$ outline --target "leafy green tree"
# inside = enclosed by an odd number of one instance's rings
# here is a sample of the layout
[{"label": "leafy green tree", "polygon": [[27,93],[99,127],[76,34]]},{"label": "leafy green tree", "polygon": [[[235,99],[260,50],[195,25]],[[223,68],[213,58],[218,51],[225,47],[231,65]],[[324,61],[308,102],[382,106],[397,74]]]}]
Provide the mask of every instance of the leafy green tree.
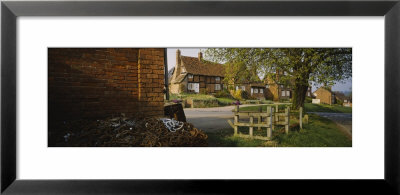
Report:
[{"label": "leafy green tree", "polygon": [[[304,105],[306,94],[311,82],[322,84],[326,86],[331,86],[338,82],[342,81],[351,77],[352,73],[352,48],[212,48],[205,51],[207,58],[210,60],[222,63],[243,63],[250,72],[250,75],[260,74],[275,80],[278,83],[289,85],[293,88],[292,102],[294,110]],[[279,73],[279,77],[275,76]]]},{"label": "leafy green tree", "polygon": [[236,84],[239,83],[246,81],[248,78],[250,73],[247,70],[247,68],[244,63],[240,62],[229,62],[224,65],[225,71],[225,73],[224,82],[227,86],[232,87]]}]

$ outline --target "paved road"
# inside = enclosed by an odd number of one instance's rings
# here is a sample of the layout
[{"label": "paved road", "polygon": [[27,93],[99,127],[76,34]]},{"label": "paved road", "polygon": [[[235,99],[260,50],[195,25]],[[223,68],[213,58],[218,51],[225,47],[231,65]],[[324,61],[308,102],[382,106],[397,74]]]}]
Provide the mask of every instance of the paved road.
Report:
[{"label": "paved road", "polygon": [[352,133],[352,113],[333,113],[317,112],[313,112],[313,113],[318,115],[329,119],[333,121],[339,125],[337,126],[339,126],[345,130],[351,135]]},{"label": "paved road", "polygon": [[[227,120],[231,119],[233,122],[233,115],[232,111],[234,108],[234,106],[228,106],[224,107],[202,108],[185,108],[184,111],[188,122],[194,124],[195,127],[205,131],[210,132],[221,129],[230,128],[230,126],[227,121]],[[351,136],[352,132],[352,113],[335,113],[313,112],[318,115],[329,119],[333,121],[346,132]],[[241,107],[254,106],[260,106],[258,105],[241,105]]]},{"label": "paved road", "polygon": [[[207,132],[211,132],[217,130],[227,128],[231,128],[227,121],[229,119],[233,120],[233,114],[232,110],[234,110],[234,106],[227,106],[223,107],[203,108],[185,108],[184,111],[186,116],[187,122],[191,123],[197,128]],[[263,104],[260,104],[256,105],[241,105],[240,107],[254,106],[258,106]]]}]

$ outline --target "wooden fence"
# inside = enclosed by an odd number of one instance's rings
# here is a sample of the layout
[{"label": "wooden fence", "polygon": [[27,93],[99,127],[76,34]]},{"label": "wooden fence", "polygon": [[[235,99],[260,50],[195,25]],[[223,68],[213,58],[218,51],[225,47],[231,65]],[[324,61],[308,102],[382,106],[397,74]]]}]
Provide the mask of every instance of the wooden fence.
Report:
[{"label": "wooden fence", "polygon": [[[279,112],[279,105],[275,104],[270,104],[272,105],[267,106],[267,111],[262,113],[261,106],[259,111],[239,111],[239,106],[237,105],[234,110],[234,120],[233,124],[229,119],[228,122],[234,129],[234,135],[239,137],[256,139],[265,140],[272,140],[272,132],[276,125],[284,125],[286,135],[289,131],[290,117],[290,107],[286,107],[282,113]],[[264,136],[253,136],[253,130],[256,126],[260,131],[262,127],[267,128],[267,133],[266,137]],[[245,135],[238,132],[238,128],[241,126],[249,127],[249,135]],[[249,122],[247,123],[243,122],[239,122],[240,117],[249,117]],[[257,123],[254,123],[254,118],[257,118]],[[281,117],[284,117],[284,121],[280,120]]]}]

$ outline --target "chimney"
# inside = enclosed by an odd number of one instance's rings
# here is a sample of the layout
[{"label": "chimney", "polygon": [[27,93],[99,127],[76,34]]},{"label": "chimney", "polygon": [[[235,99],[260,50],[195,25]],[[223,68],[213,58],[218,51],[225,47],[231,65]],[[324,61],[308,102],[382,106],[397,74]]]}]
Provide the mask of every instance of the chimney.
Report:
[{"label": "chimney", "polygon": [[176,76],[180,75],[181,71],[181,51],[178,49],[176,52],[176,66],[175,68]]},{"label": "chimney", "polygon": [[198,56],[198,60],[201,61],[202,61],[203,56],[201,51],[200,53],[199,51]]}]

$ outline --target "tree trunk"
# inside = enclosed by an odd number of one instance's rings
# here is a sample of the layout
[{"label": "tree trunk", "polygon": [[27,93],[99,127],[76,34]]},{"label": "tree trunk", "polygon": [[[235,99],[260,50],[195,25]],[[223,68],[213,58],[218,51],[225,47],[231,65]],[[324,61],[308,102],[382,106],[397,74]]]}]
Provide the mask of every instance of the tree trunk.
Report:
[{"label": "tree trunk", "polygon": [[304,103],[307,91],[308,91],[309,86],[307,85],[305,85],[299,82],[296,82],[296,84],[294,86],[292,100],[292,109],[298,110],[300,107],[304,107]]}]

